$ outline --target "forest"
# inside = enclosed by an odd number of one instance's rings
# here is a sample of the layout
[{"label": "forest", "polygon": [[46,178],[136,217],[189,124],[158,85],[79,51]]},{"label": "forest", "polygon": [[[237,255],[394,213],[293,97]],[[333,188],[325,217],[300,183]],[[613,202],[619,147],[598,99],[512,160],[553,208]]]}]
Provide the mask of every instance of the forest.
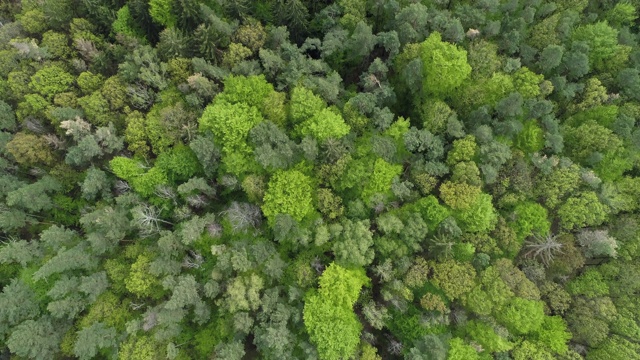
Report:
[{"label": "forest", "polygon": [[230,360],[253,359],[278,360],[640,360],[640,0],[1,0],[0,5],[0,359],[7,360]]}]

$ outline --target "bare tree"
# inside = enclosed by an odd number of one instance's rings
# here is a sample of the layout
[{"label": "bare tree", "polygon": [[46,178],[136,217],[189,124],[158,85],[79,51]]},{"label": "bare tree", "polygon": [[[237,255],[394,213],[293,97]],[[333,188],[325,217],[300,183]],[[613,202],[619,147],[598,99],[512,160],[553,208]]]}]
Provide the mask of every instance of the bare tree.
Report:
[{"label": "bare tree", "polygon": [[384,282],[388,282],[392,280],[394,275],[393,265],[391,261],[392,260],[386,259],[385,262],[374,267],[373,271],[380,279],[380,281]]},{"label": "bare tree", "polygon": [[29,118],[25,119],[23,123],[26,128],[32,132],[38,134],[43,134],[47,133],[47,129],[42,123],[40,120],[32,117],[27,117]]},{"label": "bare tree", "polygon": [[84,39],[76,39],[74,44],[76,48],[83,58],[87,61],[92,61],[99,53],[96,47],[92,41]]},{"label": "bare tree", "polygon": [[143,323],[142,327],[144,331],[148,331],[155,327],[158,321],[157,320],[157,313],[154,311],[147,313],[144,319],[144,323]]},{"label": "bare tree", "polygon": [[207,197],[201,194],[200,194],[189,196],[186,198],[186,202],[192,207],[197,208],[201,208],[205,207],[208,203]]},{"label": "bare tree", "polygon": [[222,234],[223,230],[222,226],[218,223],[214,222],[215,223],[208,224],[206,228],[209,235],[215,238],[220,236]]},{"label": "bare tree", "polygon": [[316,256],[311,262],[310,264],[312,268],[314,268],[318,274],[320,274],[324,271],[325,267],[321,262],[321,260]]},{"label": "bare tree", "polygon": [[143,204],[136,207],[132,212],[133,217],[135,222],[141,230],[141,236],[147,236],[151,235],[160,231],[160,224],[162,223],[170,225],[174,225],[172,223],[164,220],[160,218],[160,211],[155,207],[147,204]]},{"label": "bare tree", "polygon": [[127,192],[131,190],[131,188],[129,184],[125,181],[121,180],[117,180],[115,183],[115,189],[118,194],[122,194]]},{"label": "bare tree", "polygon": [[247,203],[240,203],[233,201],[228,209],[222,212],[232,226],[234,231],[239,231],[244,230],[250,227],[256,228],[260,225],[262,218],[262,214],[260,208],[255,205]]},{"label": "bare tree", "polygon": [[173,188],[167,185],[158,185],[156,188],[155,193],[157,196],[163,199],[170,200],[175,204],[176,204],[176,194]]},{"label": "bare tree", "polygon": [[202,256],[198,253],[192,250],[190,250],[189,249],[187,257],[186,255],[183,261],[182,266],[188,268],[194,268],[199,269],[204,260]]},{"label": "bare tree", "polygon": [[394,339],[390,339],[389,344],[387,349],[389,353],[390,353],[397,356],[401,354],[403,349],[403,345],[401,342]]},{"label": "bare tree", "polygon": [[539,258],[543,263],[544,265],[548,267],[550,262],[551,262],[557,253],[562,253],[563,244],[557,240],[557,235],[549,235],[544,237],[534,234],[533,241],[528,241],[524,246],[529,249],[525,254],[525,256],[531,256],[535,258]]}]

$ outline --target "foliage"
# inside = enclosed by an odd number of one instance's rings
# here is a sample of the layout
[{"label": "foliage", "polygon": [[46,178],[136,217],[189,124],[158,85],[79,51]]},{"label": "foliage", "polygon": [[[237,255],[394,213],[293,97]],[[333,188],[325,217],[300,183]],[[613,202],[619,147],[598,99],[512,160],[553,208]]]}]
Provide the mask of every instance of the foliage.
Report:
[{"label": "foliage", "polygon": [[46,67],[36,72],[31,78],[30,87],[35,91],[48,98],[51,98],[55,95],[67,91],[74,80],[73,76],[58,66],[52,65],[53,66]]},{"label": "foliage", "polygon": [[287,214],[292,216],[295,220],[300,221],[313,212],[312,186],[311,179],[302,173],[296,170],[289,170],[275,173],[270,180],[263,199],[264,203],[262,207],[263,212],[270,222],[274,222],[278,214]]},{"label": "foliage", "polygon": [[608,211],[607,206],[601,203],[594,192],[584,192],[575,197],[569,198],[558,210],[558,217],[560,218],[561,224],[565,229],[571,229],[579,227],[592,226],[596,226],[602,224],[606,219]]},{"label": "foliage", "polygon": [[247,158],[251,155],[252,151],[247,142],[247,138],[250,130],[262,120],[262,118],[257,108],[243,103],[238,103],[232,104],[225,101],[218,100],[212,105],[207,106],[199,121],[201,132],[209,130],[213,133],[217,142],[223,144],[222,151],[223,157],[222,162],[226,164],[230,172],[238,174],[242,172],[247,164],[238,163],[238,158],[243,159],[239,161],[247,162]]},{"label": "foliage", "polygon": [[517,297],[510,300],[502,310],[496,314],[496,319],[506,326],[508,330],[512,331],[517,334],[525,334],[537,331],[542,326],[544,319],[543,303],[539,301],[524,299]]},{"label": "foliage", "polygon": [[343,268],[332,263],[325,271],[320,279],[320,291],[312,291],[306,295],[304,310],[304,323],[311,339],[317,345],[320,358],[325,359],[338,359],[352,356],[356,351],[362,326],[352,311],[353,306],[357,299],[362,286],[368,284],[369,280],[361,269],[351,270]]},{"label": "foliage", "polygon": [[333,138],[338,139],[348,134],[350,131],[349,125],[345,124],[344,120],[340,114],[330,108],[326,108],[316,113],[308,120],[303,122],[298,128],[299,133],[303,136],[309,135],[314,137],[321,142],[325,141],[329,138]]},{"label": "foliage", "polygon": [[637,1],[548,0],[514,1],[304,0],[13,0],[0,3],[0,358],[31,359],[392,359],[565,360],[638,359],[639,348],[640,210],[640,55]]},{"label": "foliage", "polygon": [[514,211],[516,221],[512,224],[518,238],[522,240],[532,234],[537,234],[541,236],[545,236],[549,233],[551,225],[547,219],[548,215],[547,210],[539,204],[535,203],[524,203],[516,205]]},{"label": "foliage", "polygon": [[588,45],[590,49],[589,54],[589,59],[590,61],[596,69],[601,69],[605,66],[605,62],[615,56],[617,48],[618,40],[617,42],[618,31],[610,26],[606,21],[601,21],[596,23],[583,25],[574,30],[572,36],[573,41],[585,41]]},{"label": "foliage", "polygon": [[423,83],[423,87],[426,93],[435,95],[441,97],[446,96],[462,84],[462,82],[471,74],[471,67],[467,62],[467,51],[458,48],[454,45],[448,44],[442,41],[440,33],[434,32],[421,44],[420,55],[422,62],[422,70],[424,78]]}]

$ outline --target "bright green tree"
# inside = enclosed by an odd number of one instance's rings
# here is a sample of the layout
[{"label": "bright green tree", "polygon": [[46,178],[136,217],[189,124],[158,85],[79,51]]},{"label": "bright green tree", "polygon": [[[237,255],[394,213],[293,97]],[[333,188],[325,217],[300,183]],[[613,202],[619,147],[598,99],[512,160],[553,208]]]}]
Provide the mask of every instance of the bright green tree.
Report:
[{"label": "bright green tree", "polygon": [[320,279],[320,289],[310,291],[306,296],[303,314],[305,327],[312,341],[316,346],[321,359],[334,360],[349,358],[355,354],[357,347],[360,342],[359,338],[362,327],[352,308],[359,296],[361,287],[370,283],[363,269],[347,269],[332,263],[324,272]]},{"label": "bright green tree", "polygon": [[374,194],[386,194],[390,191],[393,180],[402,173],[402,165],[391,164],[380,158],[375,160],[373,167],[373,171],[370,176],[368,181],[362,190],[362,198],[365,200],[369,200]]},{"label": "bright green tree", "polygon": [[473,186],[466,183],[446,181],[439,187],[440,197],[444,202],[448,206],[455,210],[465,210],[470,208],[474,204],[481,192],[480,186]]},{"label": "bright green tree", "polygon": [[497,220],[497,215],[492,203],[492,196],[487,194],[481,193],[476,199],[474,203],[467,209],[454,211],[456,212],[452,213],[463,229],[469,232],[484,232],[493,229]]},{"label": "bright green tree", "polygon": [[348,134],[351,130],[350,126],[345,123],[343,117],[336,108],[326,108],[314,114],[309,120],[305,121],[298,126],[298,132],[303,136],[309,135],[314,137],[321,142],[323,142],[329,138],[338,139]]},{"label": "bright green tree", "polygon": [[175,16],[172,11],[172,0],[149,0],[149,13],[154,21],[163,26],[168,27],[173,27],[176,22]]},{"label": "bright green tree", "polygon": [[249,159],[252,153],[252,149],[247,143],[249,133],[252,128],[264,119],[257,108],[241,102],[233,104],[225,101],[216,100],[214,104],[207,106],[199,121],[201,132],[209,130],[214,134],[216,142],[222,145],[223,158],[222,160],[228,168],[229,172],[237,174],[244,172],[251,163]]},{"label": "bright green tree", "polygon": [[271,224],[274,224],[277,214],[287,214],[292,216],[295,220],[300,221],[313,212],[314,210],[312,195],[313,191],[312,183],[310,178],[299,171],[295,170],[277,171],[270,180],[263,199],[264,203],[262,207],[263,212]]},{"label": "bright green tree", "polygon": [[37,92],[50,99],[57,94],[67,91],[74,81],[74,77],[59,66],[55,65],[51,65],[36,72],[31,78],[30,87]]},{"label": "bright green tree", "polygon": [[291,92],[289,106],[289,115],[293,123],[300,123],[310,119],[316,114],[323,110],[326,106],[326,104],[319,96],[314,94],[311,90],[301,86],[296,86]]},{"label": "bright green tree", "polygon": [[421,45],[420,53],[423,64],[422,67],[424,79],[423,84],[424,92],[428,94],[432,94],[438,97],[443,97],[451,94],[451,92],[461,85],[464,81],[471,73],[471,67],[467,62],[467,52],[451,44],[442,41],[440,33],[434,31]]},{"label": "bright green tree", "polygon": [[558,217],[560,220],[560,224],[563,228],[568,230],[588,226],[597,226],[603,223],[606,219],[609,211],[608,207],[600,202],[596,193],[590,191],[583,192],[574,197],[570,197],[558,210]]},{"label": "bright green tree", "polygon": [[548,219],[547,209],[537,203],[528,202],[517,205],[514,210],[515,217],[515,221],[510,224],[514,229],[519,240],[523,240],[531,234],[536,234],[542,236],[548,235],[551,225]]},{"label": "bright green tree", "polygon": [[449,351],[447,356],[447,360],[478,360],[479,358],[478,352],[470,345],[466,344],[463,339],[457,338],[452,338],[449,342]]},{"label": "bright green tree", "polygon": [[582,25],[578,27],[573,31],[572,38],[573,41],[583,41],[587,43],[589,47],[589,59],[591,64],[597,69],[601,69],[605,67],[607,61],[612,59],[616,54],[618,47],[618,30],[613,28],[605,21],[600,21],[595,23]]},{"label": "bright green tree", "polygon": [[541,301],[529,300],[517,297],[515,297],[503,308],[498,310],[495,315],[497,320],[505,326],[511,331],[517,334],[527,334],[538,331],[541,327],[544,321],[544,305]]},{"label": "bright green tree", "polygon": [[442,289],[449,299],[454,300],[459,298],[463,295],[471,290],[475,284],[475,278],[476,274],[475,270],[470,263],[463,263],[453,260],[448,260],[444,262],[435,264],[433,267],[432,283]]}]

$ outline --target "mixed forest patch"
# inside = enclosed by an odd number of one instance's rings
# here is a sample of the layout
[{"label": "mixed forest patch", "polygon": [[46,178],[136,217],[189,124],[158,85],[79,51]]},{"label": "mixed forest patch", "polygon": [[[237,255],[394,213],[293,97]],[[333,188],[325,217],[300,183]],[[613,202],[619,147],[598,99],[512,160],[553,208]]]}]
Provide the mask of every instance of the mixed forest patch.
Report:
[{"label": "mixed forest patch", "polygon": [[8,0],[0,2],[0,359],[227,360],[242,359],[575,360],[640,360],[640,44],[637,0]]}]

